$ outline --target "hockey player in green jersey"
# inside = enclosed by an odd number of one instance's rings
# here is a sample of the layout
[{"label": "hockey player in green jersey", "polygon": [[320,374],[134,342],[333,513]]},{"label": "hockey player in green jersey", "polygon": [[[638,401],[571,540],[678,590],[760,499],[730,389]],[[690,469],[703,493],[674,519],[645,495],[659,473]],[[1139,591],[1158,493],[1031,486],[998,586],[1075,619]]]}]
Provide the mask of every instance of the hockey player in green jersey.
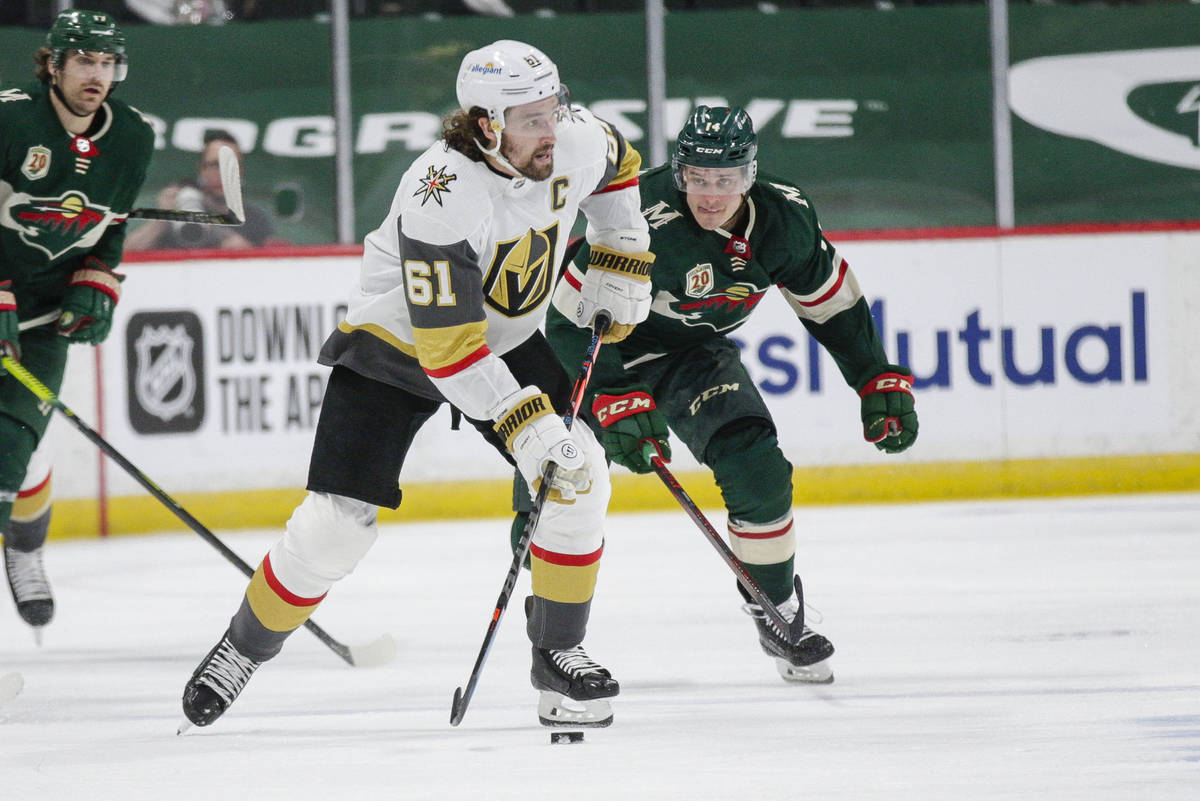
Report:
[{"label": "hockey player in green jersey", "polygon": [[[127,72],[126,39],[111,17],[104,13],[78,10],[59,13],[35,59],[37,84],[0,88],[0,352],[20,361],[56,394],[61,387],[69,343],[99,344],[109,332],[123,277],[114,271],[122,257],[126,217],[141,188],[153,150],[153,131],[136,110],[109,96]],[[50,461],[41,444],[51,411],[0,366],[0,518],[6,574],[19,613],[38,635],[54,614],[54,602],[44,570],[42,554],[51,515]]]},{"label": "hockey player in green jersey", "polygon": [[[668,427],[713,474],[727,509],[730,547],[789,623],[799,608],[793,585],[795,541],[792,511],[792,467],[778,446],[774,421],[740,359],[738,346],[726,335],[743,323],[771,286],[777,286],[801,322],[834,359],[847,383],[860,395],[865,438],[889,454],[906,450],[916,438],[918,427],[908,369],[889,364],[869,310],[850,267],[822,233],[810,200],[789,181],[757,174],[757,138],[750,118],[743,109],[699,106],[680,132],[670,165],[649,170],[639,178],[643,213],[649,220],[653,253],[651,314],[626,339],[600,353],[589,388],[591,414],[586,416],[610,459],[640,474],[651,471],[642,447],[649,439],[669,460]],[[834,680],[829,658],[834,650],[828,639],[805,627],[801,641],[793,646],[742,590],[745,610],[755,619],[763,651],[774,657],[784,680],[825,683]],[[585,269],[569,264],[547,320],[547,337],[563,365],[578,364],[586,343],[568,318]],[[525,525],[522,512],[512,528],[518,535]]]}]

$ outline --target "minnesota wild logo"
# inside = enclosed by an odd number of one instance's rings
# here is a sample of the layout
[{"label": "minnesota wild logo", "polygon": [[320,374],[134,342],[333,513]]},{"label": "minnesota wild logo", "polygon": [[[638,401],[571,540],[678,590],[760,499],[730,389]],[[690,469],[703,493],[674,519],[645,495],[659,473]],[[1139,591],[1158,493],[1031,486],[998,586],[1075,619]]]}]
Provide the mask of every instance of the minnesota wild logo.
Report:
[{"label": "minnesota wild logo", "polygon": [[765,295],[766,291],[748,283],[735,283],[723,288],[714,288],[710,285],[705,294],[695,300],[682,300],[666,290],[658,291],[652,303],[652,311],[664,317],[678,321],[689,327],[706,327],[718,332],[730,330],[742,324]]},{"label": "minnesota wild logo", "polygon": [[113,217],[108,207],[92,203],[83,192],[69,191],[56,198],[37,198],[24,193],[13,193],[0,211],[0,227],[16,230],[22,242],[47,254],[52,260],[76,247],[90,247],[96,243]]}]

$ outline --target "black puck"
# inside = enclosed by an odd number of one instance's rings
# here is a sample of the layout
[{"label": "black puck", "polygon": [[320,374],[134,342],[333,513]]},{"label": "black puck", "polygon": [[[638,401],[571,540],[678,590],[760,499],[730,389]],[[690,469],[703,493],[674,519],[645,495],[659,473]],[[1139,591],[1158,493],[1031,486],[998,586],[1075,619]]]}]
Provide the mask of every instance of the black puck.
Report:
[{"label": "black puck", "polygon": [[567,732],[551,732],[550,739],[551,744],[561,744],[580,743],[584,741],[584,733],[581,731],[571,731]]}]

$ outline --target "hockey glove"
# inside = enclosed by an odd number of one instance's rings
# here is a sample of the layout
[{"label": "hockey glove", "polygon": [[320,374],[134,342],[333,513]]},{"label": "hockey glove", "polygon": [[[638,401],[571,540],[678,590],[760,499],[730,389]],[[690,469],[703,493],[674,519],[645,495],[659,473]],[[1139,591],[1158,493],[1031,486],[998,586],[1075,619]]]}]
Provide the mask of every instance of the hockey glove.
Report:
[{"label": "hockey glove", "polygon": [[507,398],[504,405],[506,409],[496,420],[494,430],[505,442],[533,495],[540,487],[543,473],[550,461],[557,465],[547,500],[562,503],[573,503],[577,492],[588,492],[591,483],[589,467],[582,448],[553,409],[549,397],[534,386],[526,386]]},{"label": "hockey glove", "polygon": [[893,364],[872,368],[873,376],[860,384],[859,390],[864,437],[868,441],[874,443],[878,449],[890,453],[900,453],[912,445],[918,434],[918,421],[912,393],[913,375],[905,368]]},{"label": "hockey glove", "polygon": [[654,254],[648,252],[625,253],[599,245],[591,245],[587,272],[584,276],[574,322],[580,327],[591,327],[599,310],[606,310],[611,314],[612,324],[600,341],[606,343],[619,342],[628,336],[636,325],[647,318],[651,303],[650,277]]},{"label": "hockey glove", "polygon": [[105,264],[93,256],[84,258],[84,266],[73,273],[62,301],[62,311],[56,325],[58,332],[74,343],[98,344],[106,338],[111,328],[113,313],[121,291],[120,283],[125,277],[114,272]]},{"label": "hockey glove", "polygon": [[625,388],[600,390],[592,405],[592,413],[602,428],[600,438],[609,459],[636,473],[648,473],[652,469],[643,450],[646,441],[656,441],[665,462],[671,457],[666,419],[658,409],[646,386],[638,385]]},{"label": "hockey glove", "polygon": [[[12,279],[0,281],[0,355],[6,355],[18,360],[20,359],[19,337],[19,321],[15,296],[12,290]],[[0,362],[0,376],[7,373]]]}]

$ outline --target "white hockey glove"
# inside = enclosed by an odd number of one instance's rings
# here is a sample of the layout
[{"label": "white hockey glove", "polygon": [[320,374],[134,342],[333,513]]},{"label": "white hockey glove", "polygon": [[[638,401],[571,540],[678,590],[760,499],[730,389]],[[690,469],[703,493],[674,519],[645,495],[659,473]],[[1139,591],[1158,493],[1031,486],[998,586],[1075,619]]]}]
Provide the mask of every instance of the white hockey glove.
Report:
[{"label": "white hockey glove", "polygon": [[591,488],[590,470],[582,448],[553,409],[549,397],[534,386],[527,386],[509,396],[505,401],[506,410],[497,418],[494,428],[513,455],[519,469],[534,495],[540,487],[542,476],[548,464],[553,461],[557,466],[547,498],[551,501],[561,503],[573,503],[576,493],[585,493]]},{"label": "white hockey glove", "polygon": [[592,327],[598,311],[607,310],[612,318],[612,324],[601,340],[605,343],[619,342],[628,336],[636,325],[648,317],[651,304],[651,270],[655,257],[651,252],[626,253],[594,244],[590,248],[588,268],[582,282],[580,299],[576,311],[574,322],[581,327]]}]

